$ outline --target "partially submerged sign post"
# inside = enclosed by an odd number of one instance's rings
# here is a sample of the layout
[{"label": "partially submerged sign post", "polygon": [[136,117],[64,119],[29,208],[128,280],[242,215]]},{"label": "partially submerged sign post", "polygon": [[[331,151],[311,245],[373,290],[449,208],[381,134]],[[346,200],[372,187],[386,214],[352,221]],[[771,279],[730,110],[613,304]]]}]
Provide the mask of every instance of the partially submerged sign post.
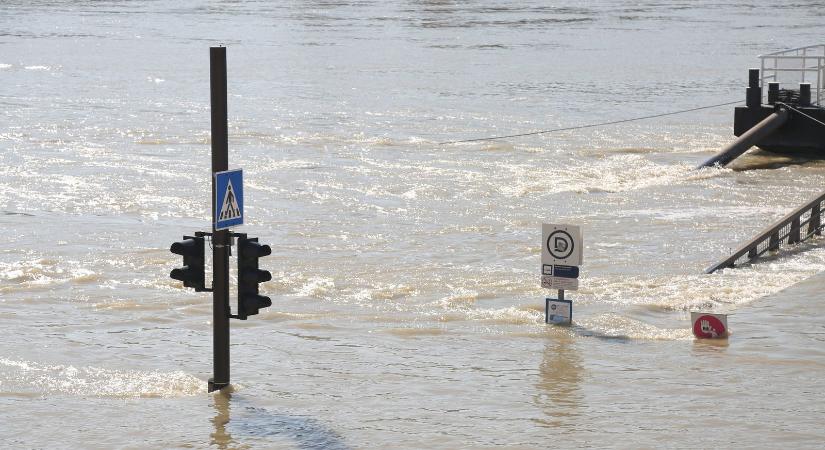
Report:
[{"label": "partially submerged sign post", "polygon": [[[226,388],[230,382],[230,350],[229,319],[247,320],[248,316],[259,314],[259,309],[271,306],[271,298],[259,294],[259,284],[271,280],[271,273],[259,268],[259,258],[272,254],[270,246],[258,243],[258,238],[250,238],[244,233],[235,233],[229,228],[244,224],[243,174],[241,170],[228,170],[228,145],[226,51],[225,47],[211,47],[210,52],[210,86],[212,161],[212,232],[197,231],[194,236],[184,236],[184,240],[171,245],[170,252],[183,256],[184,266],[171,271],[170,277],[184,282],[184,286],[193,288],[198,292],[213,292],[213,377],[208,380],[208,392]],[[232,314],[229,299],[230,278],[229,273],[230,251],[234,238],[238,238],[238,303],[237,314]],[[205,287],[205,237],[211,237],[213,273],[211,287]]]},{"label": "partially submerged sign post", "polygon": [[582,237],[580,227],[574,225],[556,224],[542,224],[542,254],[541,287],[549,289],[558,289],[558,299],[546,298],[546,307],[545,322],[557,324],[572,324],[572,301],[564,299],[564,290],[578,290],[579,265],[582,261],[583,250]]},{"label": "partially submerged sign post", "polygon": [[[229,293],[230,285],[229,272],[231,237],[228,228],[220,229],[215,218],[219,213],[213,209],[212,235],[211,240],[213,252],[213,377],[208,380],[208,391],[220,390],[230,384],[230,358]],[[228,170],[228,126],[226,47],[211,47],[210,52],[210,91],[211,137],[212,204],[215,209],[218,188],[215,174]]]}]

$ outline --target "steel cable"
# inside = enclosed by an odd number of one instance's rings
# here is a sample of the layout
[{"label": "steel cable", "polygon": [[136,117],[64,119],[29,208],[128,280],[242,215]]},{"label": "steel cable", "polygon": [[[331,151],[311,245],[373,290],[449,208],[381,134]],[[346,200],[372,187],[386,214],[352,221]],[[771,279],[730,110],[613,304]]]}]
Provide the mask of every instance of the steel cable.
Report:
[{"label": "steel cable", "polygon": [[742,100],[730,102],[675,111],[620,120],[575,126],[552,129],[523,133],[500,136],[478,138],[459,140],[440,142],[436,145],[447,145],[452,144],[474,142],[494,140],[528,136],[557,132],[589,128],[618,124],[679,114],[695,111],[742,103]]}]

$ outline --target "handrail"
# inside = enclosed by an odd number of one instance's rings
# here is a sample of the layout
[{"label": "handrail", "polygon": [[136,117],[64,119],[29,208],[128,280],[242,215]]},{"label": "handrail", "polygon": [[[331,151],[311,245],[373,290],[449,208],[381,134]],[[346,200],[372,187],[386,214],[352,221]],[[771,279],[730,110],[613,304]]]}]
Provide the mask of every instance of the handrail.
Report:
[{"label": "handrail", "polygon": [[[705,273],[712,273],[723,268],[734,267],[739,259],[746,256],[748,262],[755,260],[768,251],[778,250],[783,244],[788,245],[798,244],[814,235],[821,235],[823,226],[822,214],[825,210],[822,206],[822,202],[825,201],[825,191],[800,207],[791,212],[768,227],[755,237],[744,243],[733,252],[730,256],[706,269]],[[800,235],[804,225],[808,225],[805,236]],[[803,221],[802,215],[809,214]]]},{"label": "handrail", "polygon": [[817,44],[813,45],[790,49],[782,50],[770,53],[759,55],[760,58],[764,56],[773,56],[793,52],[797,52],[801,50],[805,50],[814,48],[818,48],[822,47],[825,52],[825,44]]},{"label": "handrail", "polygon": [[825,89],[825,44],[818,44],[759,55],[761,66],[761,88],[764,89],[768,81],[779,82],[786,85],[791,84],[801,83],[807,82],[811,84],[812,94],[811,99],[813,104],[819,106],[822,100]]}]

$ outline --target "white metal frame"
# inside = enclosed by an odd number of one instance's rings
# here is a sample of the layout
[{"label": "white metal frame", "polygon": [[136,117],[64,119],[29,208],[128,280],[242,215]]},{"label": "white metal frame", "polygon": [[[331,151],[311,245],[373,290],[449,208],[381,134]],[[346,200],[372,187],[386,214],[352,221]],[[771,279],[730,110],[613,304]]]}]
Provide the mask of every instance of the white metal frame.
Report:
[{"label": "white metal frame", "polygon": [[[780,82],[780,88],[785,84],[784,88],[799,89],[798,83],[810,82],[811,86],[811,103],[820,106],[825,102],[825,44],[820,44],[759,55],[761,66],[760,76],[763,93],[768,82]],[[796,74],[795,85],[790,86],[791,81],[780,80],[780,74]]]}]

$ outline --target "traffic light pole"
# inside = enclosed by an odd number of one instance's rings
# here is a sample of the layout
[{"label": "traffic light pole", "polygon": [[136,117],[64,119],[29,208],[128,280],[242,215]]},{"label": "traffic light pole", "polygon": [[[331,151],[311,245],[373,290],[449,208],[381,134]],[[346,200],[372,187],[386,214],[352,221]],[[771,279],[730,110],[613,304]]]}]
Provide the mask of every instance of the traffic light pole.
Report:
[{"label": "traffic light pole", "polygon": [[229,260],[231,244],[230,230],[215,230],[215,219],[217,215],[215,197],[215,173],[228,170],[227,82],[226,47],[210,47],[211,136],[212,142],[212,237],[213,259],[213,377],[209,381],[209,392],[228,386],[230,381],[229,332],[230,307],[229,302]]}]

